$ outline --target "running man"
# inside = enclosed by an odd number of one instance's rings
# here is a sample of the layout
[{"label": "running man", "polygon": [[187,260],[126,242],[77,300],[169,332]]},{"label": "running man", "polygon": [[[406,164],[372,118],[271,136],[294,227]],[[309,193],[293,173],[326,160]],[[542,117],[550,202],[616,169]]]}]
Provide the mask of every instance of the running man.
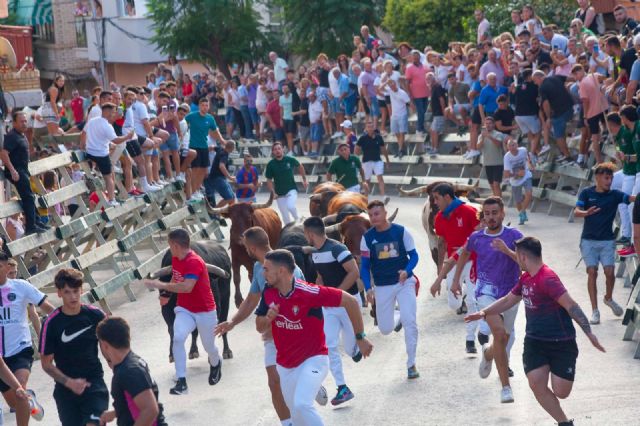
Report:
[{"label": "running man", "polygon": [[[372,176],[375,175],[377,180],[379,191],[381,196],[385,196],[385,188],[383,176],[385,162],[382,161],[381,153],[384,156],[387,166],[390,162],[388,152],[383,139],[381,135],[375,132],[376,128],[372,119],[367,119],[365,127],[366,133],[360,136],[354,149],[355,156],[362,154],[362,161],[364,172],[364,181],[367,185],[367,190]],[[365,193],[368,194],[368,189]]]},{"label": "running man", "polygon": [[[540,405],[557,421],[559,426],[573,426],[573,421],[568,419],[560,405],[559,399],[565,399],[570,395],[575,377],[576,360],[578,355],[575,330],[572,319],[580,326],[591,342],[599,351],[605,351],[592,331],[587,318],[577,303],[573,300],[555,272],[544,263],[542,257],[542,249],[540,241],[532,237],[525,237],[516,242],[515,255],[520,266],[525,271],[518,283],[509,293],[481,311],[468,315],[464,320],[473,321],[498,315],[507,311],[524,299],[526,318],[526,336],[524,341],[523,364],[530,387]],[[551,378],[551,388],[547,385]]]},{"label": "running man", "polygon": [[[439,210],[434,220],[434,226],[435,232],[438,237],[438,251],[443,256],[446,250],[447,258],[453,257],[458,249],[464,246],[469,236],[473,233],[480,222],[478,217],[477,210],[456,197],[453,186],[448,183],[442,183],[435,186],[432,191],[432,196]],[[465,304],[472,311],[476,311],[475,284],[471,277],[472,266],[475,261],[475,254],[467,258],[464,263],[459,263],[447,275],[447,296],[449,308],[459,313],[463,313]],[[466,327],[466,338],[465,349],[468,354],[476,354],[475,335],[478,323],[468,323]],[[463,297],[457,297],[451,290],[456,276],[464,281],[465,285],[462,289]],[[433,296],[440,293],[440,282],[436,281],[430,290]],[[479,334],[479,340],[484,339]]]},{"label": "running man", "polygon": [[214,330],[217,324],[216,303],[210,286],[209,275],[204,260],[190,249],[190,237],[186,230],[179,228],[171,231],[168,236],[168,243],[172,256],[173,277],[170,283],[164,283],[159,280],[146,279],[144,283],[150,289],[162,290],[179,294],[175,310],[173,350],[177,380],[176,385],[170,390],[170,394],[179,395],[186,394],[188,390],[186,379],[186,361],[187,357],[185,346],[187,337],[197,328],[203,345],[208,355],[210,370],[208,381],[211,386],[218,383],[221,377],[221,367],[222,361],[215,343]]},{"label": "running man", "polygon": [[[28,305],[32,304],[39,307],[46,314],[51,313],[55,308],[46,300],[47,296],[25,280],[7,278],[9,268],[8,263],[9,259],[5,252],[0,251],[0,291],[3,295],[2,317],[0,321],[0,331],[3,343],[0,352],[0,356],[8,367],[18,380],[22,389],[26,389],[30,396],[33,404],[43,412],[35,397],[35,393],[27,388],[27,384],[31,370],[34,352],[27,315]],[[16,411],[16,422],[18,426],[28,425],[31,412],[29,400],[13,384],[0,380],[0,391],[9,406]]]},{"label": "running man", "polygon": [[[320,217],[310,217],[303,222],[305,236],[310,245],[318,251],[311,255],[313,263],[318,273],[316,285],[336,288],[345,291],[353,296],[362,304],[356,283],[359,276],[359,269],[353,256],[346,246],[332,239],[326,238],[324,222]],[[339,348],[341,336],[343,349],[355,362],[359,362],[362,356],[358,349],[353,328],[346,311],[343,307],[331,308],[323,308],[324,320],[324,331],[329,354],[329,361],[331,372],[337,387],[337,394],[331,401],[332,405],[336,406],[354,398],[353,394],[346,384],[342,367],[341,354]]]},{"label": "running man", "polygon": [[[507,294],[518,283],[520,269],[514,255],[515,242],[524,236],[518,230],[503,225],[505,214],[503,200],[492,195],[483,202],[482,211],[486,228],[472,233],[459,257],[451,291],[456,298],[461,293],[460,282],[461,271],[473,252],[476,257],[476,273],[477,273],[475,294],[478,308],[482,310]],[[478,338],[483,337],[481,359],[479,371],[481,378],[487,378],[491,371],[492,361],[495,360],[502,387],[501,403],[509,403],[514,401],[513,394],[509,381],[510,372],[509,365],[509,353],[515,339],[514,326],[519,305],[516,304],[501,315],[491,315],[485,319],[493,336],[493,343],[489,345],[487,336],[481,333]]]},{"label": "running man", "polygon": [[126,321],[119,317],[110,317],[99,323],[96,332],[102,354],[113,372],[111,391],[114,401],[114,410],[103,412],[100,418],[101,425],[117,419],[117,425],[163,426],[167,426],[163,413],[163,406],[158,401],[158,388],[149,371],[147,363],[130,349],[130,328]]},{"label": "running man", "polygon": [[614,315],[620,317],[623,313],[623,309],[612,298],[615,281],[614,271],[615,261],[615,238],[612,227],[620,203],[628,204],[635,200],[635,196],[626,194],[620,191],[611,189],[612,180],[616,167],[611,163],[600,163],[595,170],[595,185],[581,191],[574,212],[576,217],[585,217],[580,244],[580,250],[587,269],[588,279],[588,290],[592,308],[591,324],[600,324],[600,318],[597,297],[597,277],[598,265],[602,263],[606,282],[606,289],[603,303],[611,308]]},{"label": "running man", "polygon": [[333,175],[337,176],[335,182],[342,184],[349,192],[361,193],[361,185],[358,180],[358,174],[361,176],[362,188],[367,193],[369,192],[364,170],[359,158],[355,155],[351,154],[348,142],[341,142],[337,147],[338,156],[331,162],[326,175],[328,181],[332,180]]},{"label": "running man", "polygon": [[274,158],[268,162],[265,172],[265,176],[267,179],[267,185],[269,189],[275,196],[284,224],[285,225],[298,220],[298,214],[296,204],[298,192],[294,177],[294,169],[297,167],[302,178],[304,190],[307,190],[308,184],[304,168],[296,159],[290,156],[285,156],[283,147],[281,143],[275,142],[272,146],[272,153]]},{"label": "running man", "polygon": [[[243,233],[244,245],[250,257],[256,260],[253,271],[253,277],[248,295],[242,303],[231,320],[218,324],[215,330],[216,335],[220,336],[231,331],[236,326],[248,318],[257,307],[267,283],[263,273],[264,267],[265,255],[271,251],[268,235],[263,228],[255,226],[248,229]],[[265,350],[264,359],[273,406],[283,426],[291,426],[291,416],[281,391],[280,380],[276,366],[276,349],[271,331],[267,330],[262,336]],[[293,274],[296,279],[301,280],[305,279],[301,270],[296,266]]]},{"label": "running man", "polygon": [[97,324],[106,317],[100,309],[81,303],[83,273],[71,268],[61,270],[55,275],[54,282],[58,295],[62,300],[62,306],[54,310],[45,321],[40,339],[40,349],[42,369],[56,381],[53,396],[57,407],[59,419],[63,425],[100,425],[100,415],[108,408],[109,393],[104,380],[104,374],[98,354],[98,341],[96,335]]},{"label": "running man", "polygon": [[[372,227],[363,236],[361,243],[361,266],[360,275],[365,287],[368,301],[373,304],[375,298],[376,308],[376,317],[379,329],[384,336],[394,330],[399,331],[403,326],[407,356],[408,379],[417,379],[420,375],[415,365],[418,336],[416,314],[417,306],[415,285],[417,280],[413,275],[413,270],[417,265],[419,258],[413,238],[405,227],[387,221],[387,213],[383,201],[375,200],[368,204],[368,212]],[[375,289],[371,284],[372,275],[374,277]],[[396,302],[399,306],[399,314],[395,308]]]},{"label": "running man", "polygon": [[342,307],[346,309],[354,331],[357,344],[363,356],[368,358],[374,346],[366,339],[359,302],[347,293],[338,289],[310,284],[293,278],[295,264],[293,256],[288,250],[278,249],[266,254],[264,264],[264,276],[270,286],[266,288],[256,312],[256,327],[258,332],[264,333],[271,327],[277,352],[277,369],[280,377],[283,396],[291,412],[291,419],[294,425],[303,425],[314,426],[323,425],[323,421],[313,406],[313,401],[328,371],[328,351],[323,330],[324,324],[321,307]]}]

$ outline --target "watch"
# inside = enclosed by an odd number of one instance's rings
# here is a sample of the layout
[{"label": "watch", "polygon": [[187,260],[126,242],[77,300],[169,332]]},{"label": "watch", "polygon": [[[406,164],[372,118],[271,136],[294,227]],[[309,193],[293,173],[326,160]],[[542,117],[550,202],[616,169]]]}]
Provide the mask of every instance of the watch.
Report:
[{"label": "watch", "polygon": [[355,336],[356,340],[363,340],[366,336],[367,335],[363,332],[359,333],[356,333]]}]

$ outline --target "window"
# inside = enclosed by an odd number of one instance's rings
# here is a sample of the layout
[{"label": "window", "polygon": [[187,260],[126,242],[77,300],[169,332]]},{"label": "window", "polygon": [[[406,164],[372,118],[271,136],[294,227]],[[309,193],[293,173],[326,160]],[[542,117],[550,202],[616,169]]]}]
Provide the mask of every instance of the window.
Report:
[{"label": "window", "polygon": [[46,23],[48,24],[38,25],[34,26],[34,35],[36,38],[49,43],[55,43],[55,38],[54,23]]},{"label": "window", "polygon": [[135,0],[119,0],[119,12],[120,16],[127,17],[132,17],[136,16],[136,9]]},{"label": "window", "polygon": [[80,17],[76,17],[75,21],[76,43],[77,47],[84,48],[88,47],[87,40],[86,26],[86,22],[84,18]]}]

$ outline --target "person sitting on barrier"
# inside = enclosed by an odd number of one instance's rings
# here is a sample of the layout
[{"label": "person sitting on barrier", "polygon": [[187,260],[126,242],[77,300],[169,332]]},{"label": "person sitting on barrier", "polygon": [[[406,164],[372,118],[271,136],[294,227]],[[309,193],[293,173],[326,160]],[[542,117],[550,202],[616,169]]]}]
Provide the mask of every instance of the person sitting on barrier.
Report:
[{"label": "person sitting on barrier", "polygon": [[111,207],[119,205],[115,197],[115,185],[112,165],[109,156],[109,143],[119,144],[123,143],[133,138],[134,133],[132,129],[128,134],[118,137],[117,136],[111,124],[115,116],[115,105],[109,103],[102,105],[102,116],[88,121],[81,135],[81,149],[85,150],[89,159],[95,162],[105,181],[108,198],[108,203]]}]

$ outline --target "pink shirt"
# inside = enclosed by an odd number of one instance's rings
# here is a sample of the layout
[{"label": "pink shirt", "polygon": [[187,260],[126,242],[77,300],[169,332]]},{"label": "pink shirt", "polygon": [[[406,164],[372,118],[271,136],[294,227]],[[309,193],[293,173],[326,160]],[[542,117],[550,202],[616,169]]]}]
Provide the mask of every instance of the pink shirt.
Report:
[{"label": "pink shirt", "polygon": [[427,69],[421,64],[417,66],[412,63],[407,66],[405,73],[405,77],[409,85],[409,91],[412,98],[425,98],[430,96],[430,91],[426,79]]},{"label": "pink shirt", "polygon": [[589,100],[588,108],[585,112],[585,118],[589,119],[603,113],[607,108],[607,101],[604,94],[600,89],[600,84],[597,78],[594,74],[587,74],[579,84],[579,94],[581,100],[585,99]]}]

